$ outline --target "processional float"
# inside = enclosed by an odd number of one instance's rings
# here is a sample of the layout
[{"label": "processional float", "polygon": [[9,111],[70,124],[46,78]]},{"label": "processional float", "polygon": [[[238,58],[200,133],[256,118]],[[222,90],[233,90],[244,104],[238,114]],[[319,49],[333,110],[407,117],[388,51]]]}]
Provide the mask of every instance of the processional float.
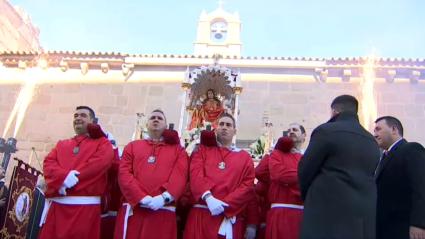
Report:
[{"label": "processional float", "polygon": [[240,73],[228,68],[216,64],[208,66],[202,66],[191,70],[187,69],[185,78],[182,84],[183,94],[183,102],[180,111],[180,117],[178,130],[180,135],[182,135],[182,140],[188,152],[192,151],[195,144],[198,143],[200,131],[210,126],[214,129],[217,125],[217,119],[221,114],[225,112],[234,116],[237,125],[238,120],[239,106],[239,96],[242,91]]}]

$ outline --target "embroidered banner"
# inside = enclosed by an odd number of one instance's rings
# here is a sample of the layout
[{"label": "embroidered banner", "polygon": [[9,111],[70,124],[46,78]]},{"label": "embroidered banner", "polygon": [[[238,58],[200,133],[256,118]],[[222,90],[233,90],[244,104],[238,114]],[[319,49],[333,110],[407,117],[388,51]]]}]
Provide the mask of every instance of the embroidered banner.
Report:
[{"label": "embroidered banner", "polygon": [[10,191],[8,201],[8,206],[5,220],[0,231],[0,238],[7,239],[11,238],[22,239],[26,238],[27,230],[31,208],[33,205],[33,194],[37,181],[38,176],[42,173],[20,160],[16,158],[14,159],[18,161],[18,165],[14,167],[13,174],[10,183]]}]

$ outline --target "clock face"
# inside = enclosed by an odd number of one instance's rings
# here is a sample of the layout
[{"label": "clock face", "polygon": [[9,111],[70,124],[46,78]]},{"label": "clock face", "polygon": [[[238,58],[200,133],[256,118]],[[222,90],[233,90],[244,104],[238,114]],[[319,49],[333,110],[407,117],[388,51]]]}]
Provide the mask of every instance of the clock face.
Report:
[{"label": "clock face", "polygon": [[222,21],[217,21],[211,24],[211,33],[210,31],[211,40],[215,42],[224,42],[227,36],[227,26],[226,22]]}]

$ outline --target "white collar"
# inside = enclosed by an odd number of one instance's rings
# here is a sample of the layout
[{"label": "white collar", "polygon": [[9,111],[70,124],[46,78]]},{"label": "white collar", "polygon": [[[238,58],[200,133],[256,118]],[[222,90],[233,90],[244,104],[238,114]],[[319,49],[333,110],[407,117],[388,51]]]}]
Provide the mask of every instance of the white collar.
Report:
[{"label": "white collar", "polygon": [[235,152],[239,152],[242,150],[234,145],[232,145],[230,149],[231,149],[231,151]]},{"label": "white collar", "polygon": [[298,149],[294,147],[295,148],[291,149],[291,152],[294,153],[304,154],[305,150],[301,149]]},{"label": "white collar", "polygon": [[[240,152],[241,150],[242,149],[235,147],[237,146],[233,144],[229,147],[225,147],[226,148],[230,150],[231,151],[236,152]],[[217,141],[217,145],[220,147],[224,147],[220,142]]]},{"label": "white collar", "polygon": [[36,188],[44,197],[45,193],[43,191],[40,187],[36,186]]},{"label": "white collar", "polygon": [[[150,134],[145,134],[147,135],[144,135],[143,139],[148,140],[152,140],[152,138],[148,135]],[[161,136],[159,140],[160,141],[158,142],[163,141],[163,137]]]}]

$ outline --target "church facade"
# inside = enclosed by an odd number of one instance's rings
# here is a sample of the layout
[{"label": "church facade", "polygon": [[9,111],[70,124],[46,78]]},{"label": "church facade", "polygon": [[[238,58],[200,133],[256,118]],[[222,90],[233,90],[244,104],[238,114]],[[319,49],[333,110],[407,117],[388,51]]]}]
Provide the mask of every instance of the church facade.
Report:
[{"label": "church facade", "polygon": [[[96,111],[101,125],[114,136],[119,146],[123,147],[130,141],[136,130],[137,114],[148,114],[152,109],[160,108],[166,113],[168,122],[173,123],[182,135],[189,126],[193,111],[190,105],[187,83],[191,81],[195,72],[204,71],[209,79],[226,76],[226,80],[233,81],[232,94],[238,95],[232,106],[237,119],[237,144],[245,147],[266,132],[277,138],[294,121],[306,126],[308,136],[315,127],[329,119],[330,113],[329,105],[334,97],[343,94],[355,95],[360,101],[360,119],[364,126],[372,131],[373,121],[378,116],[393,115],[399,118],[405,126],[405,135],[408,140],[425,143],[425,136],[421,126],[425,119],[425,61],[421,59],[395,59],[370,57],[358,58],[249,57],[242,56],[241,23],[237,13],[229,13],[219,8],[211,13],[202,12],[199,20],[193,55],[155,55],[101,52],[37,51],[4,51],[0,53],[0,124],[4,132],[1,138],[14,137],[18,140],[17,158],[33,158],[35,154],[41,161],[58,140],[72,136],[72,115],[76,105],[89,105]],[[23,97],[23,102],[16,106],[20,95],[29,95],[30,99]],[[224,73],[220,75],[208,69],[218,69]],[[34,158],[32,165],[39,168]],[[8,120],[11,126],[7,129]]]}]

